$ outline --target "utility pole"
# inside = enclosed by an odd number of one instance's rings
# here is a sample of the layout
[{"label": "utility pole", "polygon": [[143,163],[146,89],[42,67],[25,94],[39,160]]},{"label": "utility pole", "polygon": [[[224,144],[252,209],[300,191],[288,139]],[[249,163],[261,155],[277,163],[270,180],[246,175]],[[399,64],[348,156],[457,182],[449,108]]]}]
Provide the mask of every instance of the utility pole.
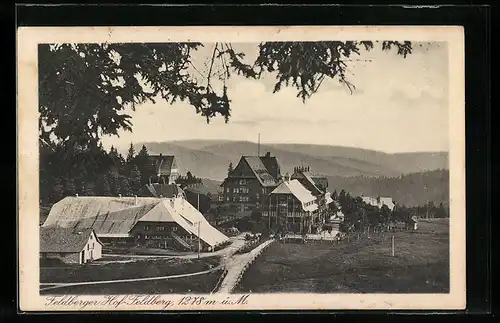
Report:
[{"label": "utility pole", "polygon": [[395,249],[394,236],[392,236],[391,241],[392,249],[391,247],[392,254],[391,252],[393,258],[395,255]]},{"label": "utility pole", "polygon": [[201,246],[200,233],[201,221],[199,221],[197,222],[198,228],[198,259],[200,258]]},{"label": "utility pole", "polygon": [[200,210],[199,205],[199,193],[197,193],[197,210],[199,211]]}]

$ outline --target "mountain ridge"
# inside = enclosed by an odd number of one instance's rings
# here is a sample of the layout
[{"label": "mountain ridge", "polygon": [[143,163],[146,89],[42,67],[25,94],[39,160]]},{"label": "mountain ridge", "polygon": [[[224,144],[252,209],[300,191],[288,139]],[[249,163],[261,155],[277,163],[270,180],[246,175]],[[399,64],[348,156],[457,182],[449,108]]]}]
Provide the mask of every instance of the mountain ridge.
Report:
[{"label": "mountain ridge", "polygon": [[242,155],[257,155],[258,149],[262,155],[269,151],[272,155],[277,157],[281,166],[282,173],[293,172],[293,167],[302,165],[311,167],[311,171],[329,176],[347,177],[360,176],[366,176],[377,177],[381,176],[392,177],[410,173],[430,171],[441,169],[448,169],[448,152],[424,152],[390,153],[360,148],[339,146],[295,144],[283,143],[261,144],[259,148],[256,143],[245,141],[218,140],[177,140],[173,141],[136,143],[134,146],[137,152],[144,144],[150,152],[175,155],[181,171],[185,173],[189,170],[198,177],[216,180],[223,180],[226,176],[229,163],[236,165]]}]

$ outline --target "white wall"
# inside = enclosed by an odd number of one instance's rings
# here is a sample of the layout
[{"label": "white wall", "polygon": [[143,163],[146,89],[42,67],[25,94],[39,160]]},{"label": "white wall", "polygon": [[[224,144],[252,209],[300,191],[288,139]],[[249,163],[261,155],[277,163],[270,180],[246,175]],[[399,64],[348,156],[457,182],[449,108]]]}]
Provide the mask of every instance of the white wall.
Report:
[{"label": "white wall", "polygon": [[102,245],[97,241],[96,236],[92,233],[84,249],[84,254],[85,262],[96,260],[101,258],[102,256]]}]

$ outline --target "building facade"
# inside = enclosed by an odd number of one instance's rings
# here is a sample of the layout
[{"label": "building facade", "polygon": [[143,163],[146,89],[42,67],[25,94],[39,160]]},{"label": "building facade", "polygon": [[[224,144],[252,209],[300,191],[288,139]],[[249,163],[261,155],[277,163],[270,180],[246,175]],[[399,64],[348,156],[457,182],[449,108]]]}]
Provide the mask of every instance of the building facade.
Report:
[{"label": "building facade", "polygon": [[266,201],[266,206],[262,214],[267,218],[270,228],[275,227],[283,228],[284,232],[298,234],[307,233],[311,233],[313,225],[317,220],[318,209],[317,198],[297,180],[293,180],[285,179],[270,193]]},{"label": "building facade", "polygon": [[281,177],[280,167],[276,157],[271,156],[269,152],[264,156],[242,156],[236,167],[229,173],[227,177],[221,185],[223,189],[223,203],[228,204],[237,205],[241,211],[249,211],[255,208],[261,208],[267,199],[267,197],[277,186]]},{"label": "building facade", "polygon": [[298,166],[294,168],[294,173],[290,176],[291,180],[296,180],[300,182],[309,192],[317,198],[318,209],[317,213],[319,221],[323,223],[329,219],[331,215],[329,211],[329,206],[333,201],[330,192],[328,192],[328,180],[325,176],[318,174],[312,173],[309,166]]}]

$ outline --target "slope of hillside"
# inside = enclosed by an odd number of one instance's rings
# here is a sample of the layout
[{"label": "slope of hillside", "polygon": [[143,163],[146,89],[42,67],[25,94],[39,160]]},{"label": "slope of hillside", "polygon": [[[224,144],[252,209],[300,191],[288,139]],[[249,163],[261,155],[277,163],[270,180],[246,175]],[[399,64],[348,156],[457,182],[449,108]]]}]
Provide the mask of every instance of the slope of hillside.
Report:
[{"label": "slope of hillside", "polygon": [[[260,154],[270,153],[278,158],[283,173],[288,172],[292,172],[295,166],[306,165],[310,166],[313,171],[324,174],[333,174],[341,176],[354,176],[358,175],[377,176],[381,175],[388,176],[395,176],[400,174],[381,164],[377,163],[375,159],[371,160],[366,158],[358,159],[352,156],[356,156],[357,149],[353,148],[347,148],[345,153],[333,154],[332,156],[328,150],[329,146],[323,151],[316,145],[317,149],[307,149],[308,145],[291,145],[283,144],[284,148],[279,144],[261,144],[260,149]],[[259,150],[257,144],[249,142],[237,142],[235,141],[206,146],[201,150],[217,154],[224,155],[234,160],[233,164],[237,163],[242,155],[256,155]],[[293,151],[292,147],[299,146],[306,148]],[[350,150],[354,152],[349,155]]]},{"label": "slope of hillside", "polygon": [[[214,154],[209,152],[179,146],[169,143],[144,143],[147,148],[149,153],[154,154],[175,155],[181,174],[186,174],[187,171],[191,171],[195,176],[204,178],[219,179],[225,178],[227,174],[227,170],[230,160],[223,155]],[[143,143],[136,145],[135,149],[138,151]]]},{"label": "slope of hillside", "polygon": [[[392,177],[407,173],[448,168],[448,156],[447,152],[429,153],[409,153],[391,154],[375,151],[348,147],[296,144],[261,144],[260,149],[261,154],[269,152],[279,160],[283,174],[292,172],[294,167],[301,165],[310,166],[312,171],[331,176],[349,177],[354,176],[381,176]],[[227,169],[230,162],[235,166],[242,155],[257,155],[258,147],[256,143],[243,141],[201,140],[188,140],[184,141],[144,143],[150,152],[176,155],[182,173],[189,170],[198,177],[220,180],[224,179],[227,174]],[[135,149],[139,149],[143,143],[138,143]]]},{"label": "slope of hillside", "polygon": [[449,170],[436,170],[433,171],[414,173],[391,178],[383,177],[376,178],[361,176],[351,177],[329,176],[329,190],[333,192],[335,189],[338,192],[343,189],[353,195],[358,196],[362,195],[369,196],[388,196],[393,198],[397,203],[409,206],[423,205],[432,200],[436,205],[440,203],[447,205],[449,204]]}]

